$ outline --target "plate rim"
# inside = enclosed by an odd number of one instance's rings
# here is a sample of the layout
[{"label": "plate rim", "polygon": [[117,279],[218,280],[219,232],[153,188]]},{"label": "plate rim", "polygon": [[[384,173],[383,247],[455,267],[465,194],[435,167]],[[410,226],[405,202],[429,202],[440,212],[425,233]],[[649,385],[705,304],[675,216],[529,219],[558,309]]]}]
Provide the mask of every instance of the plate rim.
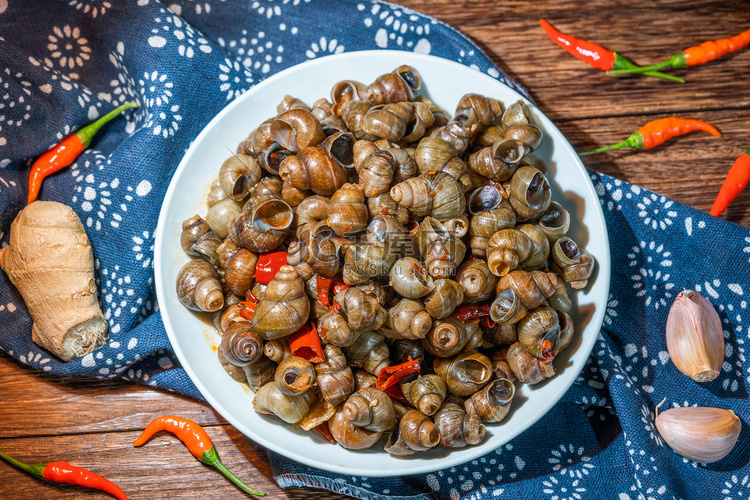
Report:
[{"label": "plate rim", "polygon": [[[336,60],[365,57],[369,54],[376,54],[380,57],[392,56],[395,62],[404,57],[420,59],[428,64],[438,58],[440,63],[471,70],[503,87],[525,102],[557,131],[563,140],[561,145],[557,140],[554,146],[566,149],[587,181],[585,185],[593,200],[598,200],[596,189],[585,167],[570,143],[555,124],[528,98],[500,80],[461,63],[438,56],[395,50],[362,50],[330,55],[305,61],[285,69],[257,83],[246,92],[228,104],[205,125],[186,150],[172,176],[161,206],[155,236],[154,262],[155,286],[158,304],[167,303],[163,299],[165,292],[161,269],[165,257],[162,253],[162,241],[167,231],[166,225],[167,211],[177,188],[175,180],[186,170],[191,157],[214,125],[249,98],[256,89],[271,85],[291,72]],[[177,340],[168,310],[160,307],[162,320],[172,348],[191,381],[212,408],[244,435],[256,443],[287,458],[311,467],[345,475],[357,475],[369,477],[390,477],[431,473],[468,462],[490,452],[478,446],[463,448],[458,452],[434,460],[435,466],[420,464],[408,469],[420,469],[405,473],[388,469],[353,470],[345,466],[323,463],[280,446],[258,434],[249,435],[241,429],[247,428],[216,400],[203,384],[190,365]],[[610,290],[611,268],[611,251],[609,241],[609,234],[601,204],[593,203],[600,229],[604,236],[603,243],[607,258],[604,262],[597,259],[597,280],[605,279],[603,301],[605,305]],[[535,417],[527,420],[513,430],[504,435],[504,445],[525,432],[547,414],[550,410],[570,389],[585,365],[584,360],[565,388],[547,399]],[[587,353],[586,360],[591,355],[597,336],[593,336],[586,344],[582,338],[579,349],[585,349]],[[598,306],[592,319],[596,319],[597,328],[600,332],[605,309]],[[407,466],[409,462],[404,460],[402,465]]]}]

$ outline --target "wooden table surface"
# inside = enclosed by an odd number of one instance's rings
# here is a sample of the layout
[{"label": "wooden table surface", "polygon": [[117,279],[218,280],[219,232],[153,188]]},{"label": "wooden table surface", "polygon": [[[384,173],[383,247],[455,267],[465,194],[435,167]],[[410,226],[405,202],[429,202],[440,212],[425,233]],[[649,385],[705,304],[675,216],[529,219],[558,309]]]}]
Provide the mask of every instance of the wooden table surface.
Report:
[{"label": "wooden table surface", "polygon": [[[725,134],[721,140],[699,132],[671,141],[657,149],[643,152],[613,152],[583,159],[587,167],[647,187],[703,211],[709,209],[729,166],[750,144],[750,48],[712,63],[673,73],[689,80],[683,85],[650,78],[612,78],[574,58],[549,41],[537,23],[542,16],[564,31],[599,43],[641,64],[655,62],[703,41],[730,36],[750,28],[750,4],[745,0],[660,0],[639,4],[623,1],[533,0],[402,0],[396,3],[434,16],[468,34],[511,76],[529,89],[539,108],[551,118],[579,152],[620,141],[651,119],[672,115],[702,119],[715,125]],[[62,459],[101,472],[121,486],[131,499],[244,498],[243,494],[180,447],[168,446],[177,440],[168,436],[157,438],[146,454],[131,447],[136,434],[155,416],[174,413],[205,425],[227,466],[257,489],[270,492],[268,498],[346,498],[310,490],[281,490],[273,481],[265,450],[239,433],[208,406],[177,396],[117,382],[71,380],[35,375],[6,357],[0,357],[0,449],[23,460]],[[0,463],[0,498],[11,500],[58,498],[105,499],[107,495],[76,487],[59,487],[41,483]],[[750,227],[750,192],[746,192],[723,216],[729,220]]]}]

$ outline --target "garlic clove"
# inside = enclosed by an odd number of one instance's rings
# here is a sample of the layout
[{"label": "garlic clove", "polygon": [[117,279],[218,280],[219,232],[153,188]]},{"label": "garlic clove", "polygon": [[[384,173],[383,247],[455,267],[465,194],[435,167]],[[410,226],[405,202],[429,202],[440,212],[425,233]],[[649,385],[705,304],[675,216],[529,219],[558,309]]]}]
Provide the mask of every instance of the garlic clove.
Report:
[{"label": "garlic clove", "polygon": [[677,407],[657,414],[655,425],[667,445],[681,456],[690,460],[702,463],[711,463],[719,461],[731,452],[739,436],[741,428],[741,421],[731,410],[709,407]]},{"label": "garlic clove", "polygon": [[696,291],[686,290],[677,295],[667,319],[666,332],[667,347],[671,358],[676,367],[683,373],[698,382],[708,382],[718,377],[723,363],[725,350],[723,333],[719,316],[709,301]]}]

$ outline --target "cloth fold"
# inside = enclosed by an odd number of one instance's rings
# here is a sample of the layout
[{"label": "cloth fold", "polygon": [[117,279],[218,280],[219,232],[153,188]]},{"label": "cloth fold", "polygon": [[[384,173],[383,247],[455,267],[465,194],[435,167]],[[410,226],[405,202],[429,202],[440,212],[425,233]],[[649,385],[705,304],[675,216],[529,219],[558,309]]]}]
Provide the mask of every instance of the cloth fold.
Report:
[{"label": "cloth fold", "polygon": [[[19,293],[0,272],[0,348],[21,363],[46,373],[124,379],[201,398],[171,350],[158,310],[153,285],[153,241],[159,208],[172,174],[192,140],[216,113],[263,78],[307,59],[347,51],[383,48],[429,53],[464,63],[526,93],[494,66],[486,55],[465,36],[438,20],[380,1],[282,0],[134,0],[127,2],[92,0],[35,3],[10,0],[0,14],[0,220],[0,241],[6,244],[11,221],[26,202],[28,161],[69,133],[125,101],[136,100],[142,107],[107,126],[73,166],[45,181],[41,197],[71,205],[85,224],[94,249],[99,292],[110,329],[109,344],[75,362],[63,363],[30,341],[31,322]],[[746,294],[749,290],[750,231],[699,212],[637,186],[602,175],[591,174],[607,219],[612,251],[612,285],[601,336],[580,377],[559,404],[527,432],[496,451],[464,465],[427,475],[384,479],[343,476],[315,470],[269,453],[279,485],[313,485],[363,498],[491,498],[502,495],[541,498],[746,498],[750,493],[750,439],[744,430],[734,451],[724,461],[706,466],[685,461],[665,447],[653,425],[655,405],[666,396],[669,404],[729,407],[745,420],[750,412],[746,385],[750,380],[744,349],[750,330]],[[698,289],[718,308],[725,331],[727,356],[719,379],[699,386],[680,374],[669,360],[663,334],[668,307],[682,288]]]}]

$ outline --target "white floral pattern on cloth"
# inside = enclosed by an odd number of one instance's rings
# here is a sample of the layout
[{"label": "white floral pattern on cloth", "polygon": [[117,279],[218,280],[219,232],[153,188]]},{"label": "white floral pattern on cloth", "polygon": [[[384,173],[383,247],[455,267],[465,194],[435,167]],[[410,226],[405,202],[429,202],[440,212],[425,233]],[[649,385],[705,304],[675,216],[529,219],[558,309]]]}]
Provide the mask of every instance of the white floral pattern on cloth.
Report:
[{"label": "white floral pattern on cloth", "polygon": [[[82,219],[95,251],[97,286],[110,329],[109,344],[72,363],[62,363],[31,342],[29,336],[0,336],[0,349],[34,369],[58,375],[119,378],[200,397],[172,352],[159,313],[154,291],[153,260],[155,219],[172,173],[188,146],[205,124],[231,100],[264,78],[296,63],[334,53],[384,47],[432,54],[463,63],[513,86],[479,48],[445,24],[405,8],[379,1],[235,0],[136,0],[132,9],[119,9],[113,0],[64,0],[33,16],[11,1],[5,14],[19,20],[3,36],[25,46],[23,52],[13,43],[0,43],[0,214],[23,207],[28,158],[36,155],[21,138],[35,136],[34,148],[46,147],[120,103],[136,100],[141,107],[112,122],[68,170],[46,180],[42,197],[69,203]],[[667,395],[669,404],[731,407],[746,416],[750,373],[745,350],[750,335],[747,296],[750,286],[745,271],[750,261],[749,231],[713,218],[637,186],[602,175],[591,174],[611,237],[613,277],[602,329],[582,372],[563,399],[527,432],[497,450],[462,465],[421,476],[388,479],[341,476],[312,469],[269,454],[280,485],[316,485],[365,498],[454,499],[518,498],[647,500],[725,498],[748,498],[748,466],[741,456],[731,455],[715,468],[683,460],[662,443],[653,425],[656,405]],[[699,289],[718,309],[725,336],[725,361],[718,379],[697,389],[675,369],[666,350],[663,329],[671,302],[681,288]],[[0,273],[0,321],[14,331],[30,332],[31,324],[26,310],[4,274]],[[722,248],[705,247],[705,237],[721,236]],[[8,240],[9,220],[0,227],[0,246]],[[750,447],[750,437],[742,433],[738,449]],[[38,39],[29,38],[28,25],[35,25]],[[685,487],[691,484],[704,485],[698,493]]]}]

